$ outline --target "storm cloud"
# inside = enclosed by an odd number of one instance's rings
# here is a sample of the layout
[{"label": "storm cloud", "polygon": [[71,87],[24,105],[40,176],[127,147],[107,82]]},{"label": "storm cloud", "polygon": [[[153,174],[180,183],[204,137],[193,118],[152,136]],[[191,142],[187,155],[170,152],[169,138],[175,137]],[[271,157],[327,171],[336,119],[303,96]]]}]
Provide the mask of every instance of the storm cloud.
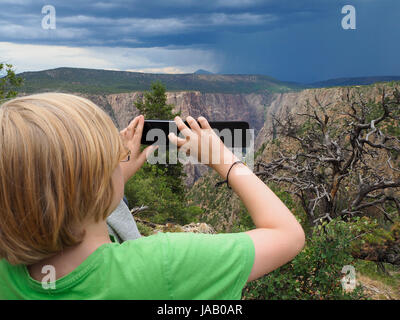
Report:
[{"label": "storm cloud", "polygon": [[[153,72],[192,72],[199,68],[221,73],[265,74],[284,80],[307,82],[339,77],[383,75],[400,75],[400,64],[397,57],[400,45],[396,39],[400,30],[400,2],[396,0],[353,0],[349,1],[333,0],[181,0],[130,1],[126,0],[103,1],[51,0],[42,1],[24,0],[0,0],[0,59],[14,63],[19,71],[66,66],[86,67]],[[341,23],[343,16],[341,9],[347,3],[357,8],[357,30],[343,30]],[[41,23],[44,16],[41,11],[44,5],[53,5],[56,10],[56,30],[43,30]]]}]

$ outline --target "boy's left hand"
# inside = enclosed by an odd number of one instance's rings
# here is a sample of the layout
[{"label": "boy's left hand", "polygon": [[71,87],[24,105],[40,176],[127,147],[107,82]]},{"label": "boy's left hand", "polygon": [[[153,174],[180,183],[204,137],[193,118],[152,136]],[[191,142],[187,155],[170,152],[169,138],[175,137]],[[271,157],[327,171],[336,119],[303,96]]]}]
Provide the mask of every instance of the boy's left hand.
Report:
[{"label": "boy's left hand", "polygon": [[144,124],[144,115],[139,115],[132,120],[128,126],[120,132],[121,137],[124,144],[126,148],[131,151],[130,160],[126,162],[121,162],[120,164],[124,177],[125,183],[139,170],[146,160],[147,158],[157,147],[152,145],[146,148],[141,152],[140,150],[142,133]]}]

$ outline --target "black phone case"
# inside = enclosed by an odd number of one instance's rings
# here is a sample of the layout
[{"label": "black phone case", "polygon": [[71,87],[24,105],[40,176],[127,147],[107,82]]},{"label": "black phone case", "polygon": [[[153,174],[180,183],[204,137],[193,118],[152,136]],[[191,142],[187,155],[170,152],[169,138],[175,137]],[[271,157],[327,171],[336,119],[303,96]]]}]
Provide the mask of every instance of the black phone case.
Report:
[{"label": "black phone case", "polygon": [[[209,121],[211,128],[217,130],[216,132],[228,148],[245,148],[249,146],[251,137],[249,125],[246,121]],[[145,120],[144,125],[141,142],[141,144],[146,145],[150,145],[155,143],[158,139],[152,140],[147,136],[150,130],[155,129],[161,129],[163,132],[166,139],[166,144],[168,147],[169,143],[168,135],[171,131],[179,135],[179,131],[174,121],[164,120]],[[226,129],[229,131],[233,141],[228,141],[231,139],[225,139],[224,134],[227,133]],[[185,120],[185,124],[190,128],[190,127]],[[224,132],[220,131],[225,130]]]}]

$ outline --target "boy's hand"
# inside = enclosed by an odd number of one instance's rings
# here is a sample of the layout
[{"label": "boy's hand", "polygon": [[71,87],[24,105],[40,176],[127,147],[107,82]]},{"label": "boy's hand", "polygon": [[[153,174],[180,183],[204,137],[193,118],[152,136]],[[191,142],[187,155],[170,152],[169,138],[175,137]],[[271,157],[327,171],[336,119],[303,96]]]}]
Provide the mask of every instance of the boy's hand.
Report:
[{"label": "boy's hand", "polygon": [[184,135],[185,139],[177,137],[174,133],[170,133],[168,137],[170,141],[176,145],[180,151],[188,153],[192,156],[196,157],[198,161],[209,166],[215,170],[223,177],[225,177],[228,170],[233,162],[239,160],[223,143],[222,141],[210,126],[207,120],[203,117],[198,117],[198,123],[193,117],[189,116],[185,119],[191,128],[188,128],[180,117],[175,117],[174,120],[180,132]]},{"label": "boy's hand", "polygon": [[132,120],[128,126],[120,132],[121,137],[124,144],[127,149],[131,152],[129,161],[120,163],[121,168],[125,179],[125,183],[138,171],[152,152],[157,149],[157,146],[150,146],[146,148],[140,153],[141,139],[143,130],[144,122],[144,115],[139,115]]}]

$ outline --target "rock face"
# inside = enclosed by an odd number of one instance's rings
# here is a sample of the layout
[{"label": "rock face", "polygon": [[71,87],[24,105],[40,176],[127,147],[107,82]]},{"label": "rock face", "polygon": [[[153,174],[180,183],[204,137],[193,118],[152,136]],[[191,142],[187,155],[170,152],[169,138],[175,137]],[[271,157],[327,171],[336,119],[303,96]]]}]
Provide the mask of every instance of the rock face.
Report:
[{"label": "rock face", "polygon": [[176,105],[176,111],[180,111],[183,117],[190,115],[194,117],[204,116],[210,120],[218,121],[219,120],[240,120],[249,122],[250,126],[258,132],[264,124],[264,106],[270,102],[271,96],[256,94],[227,94],[207,93],[203,94],[199,92],[179,92],[177,93],[168,93],[168,103]]},{"label": "rock face", "polygon": [[[249,122],[250,126],[258,132],[264,124],[264,109],[271,101],[274,95],[264,94],[232,94],[202,93],[194,91],[192,92],[167,92],[167,103],[175,105],[174,111],[180,111],[183,118],[189,115],[194,117],[203,116],[210,120],[240,120]],[[138,110],[134,107],[134,103],[144,95],[140,92],[131,92],[127,93],[104,95],[90,95],[86,96],[105,110],[113,117],[119,129],[126,127],[131,119],[139,114]]]},{"label": "rock face", "polygon": [[[167,92],[167,102],[176,106],[174,112],[180,111],[183,118],[189,115],[194,117],[203,116],[210,120],[240,120],[249,122],[251,128],[255,129],[256,138],[255,145],[255,150],[271,138],[272,124],[272,116],[275,115],[279,118],[284,118],[286,112],[294,113],[303,111],[308,102],[312,106],[317,107],[317,100],[323,105],[333,104],[337,105],[343,102],[349,90],[351,94],[355,94],[360,88],[337,87],[337,88],[308,89],[297,92],[274,94],[234,94],[212,93],[202,93],[197,91]],[[129,93],[94,95],[84,95],[104,109],[112,118],[120,130],[127,126],[131,119],[138,115],[139,111],[134,106],[134,102],[143,96],[143,92],[129,92]],[[185,165],[185,171],[187,175],[186,184],[190,186],[207,171],[207,167],[202,165]],[[364,98],[371,98],[375,99],[379,97],[378,86],[360,87],[364,93]]]},{"label": "rock face", "polygon": [[[349,104],[346,100],[348,95],[357,99],[361,97],[363,101],[370,101],[377,102],[382,99],[382,94],[380,91],[383,87],[388,95],[395,88],[400,89],[400,84],[393,86],[388,84],[384,85],[379,84],[374,86],[345,88],[309,89],[300,92],[296,92],[281,94],[277,94],[267,109],[266,121],[256,140],[256,150],[265,143],[266,147],[258,150],[258,160],[269,162],[274,159],[272,152],[278,149],[279,144],[274,145],[274,148],[269,148],[267,143],[271,141],[271,132],[273,128],[271,118],[274,113],[278,119],[284,119],[287,111],[294,115],[297,113],[305,113],[308,102],[312,110],[318,107],[319,102],[322,106],[329,106],[327,112],[330,116],[330,119],[336,119],[342,116],[341,114],[347,112],[351,112]],[[200,206],[203,210],[205,214],[200,219],[210,224],[219,232],[232,232],[233,227],[240,225],[240,219],[245,215],[239,198],[230,190],[225,187],[215,188],[215,183],[220,180],[216,173],[204,174],[201,178],[197,180],[188,193],[188,197],[190,204]],[[390,247],[392,251],[385,253],[385,258],[392,263],[399,263],[399,244]],[[385,166],[387,157],[382,153],[382,157],[378,156],[372,160],[377,168]],[[332,178],[332,168],[326,167],[323,172],[325,177]],[[294,116],[294,121],[303,122],[305,117]],[[350,190],[347,195],[350,197],[353,189],[357,190],[351,185],[344,190]],[[291,145],[284,145],[287,142],[281,138],[281,143],[286,149],[290,149]],[[393,193],[388,189],[385,194],[389,197],[393,197]],[[343,130],[347,130],[344,126]]]},{"label": "rock face", "polygon": [[369,98],[375,100],[380,99],[379,86],[373,86],[359,87],[361,86],[349,87],[323,88],[319,89],[309,89],[298,92],[294,92],[279,94],[275,94],[272,101],[268,106],[266,112],[264,125],[256,137],[255,146],[256,151],[263,143],[271,138],[272,126],[272,118],[274,114],[279,119],[284,119],[287,112],[294,114],[303,112],[308,102],[311,107],[317,108],[319,103],[324,106],[339,106],[344,103],[347,94],[357,97],[361,93],[364,100],[368,101]]},{"label": "rock face", "polygon": [[207,173],[212,171],[212,169],[211,169],[205,165],[199,164],[191,164],[189,163],[184,166],[184,170],[187,176],[185,179],[185,183],[187,187],[191,187],[197,180],[200,177]]},{"label": "rock face", "polygon": [[341,88],[335,88],[331,89],[311,89],[295,92],[280,94],[275,95],[274,99],[268,107],[266,112],[265,123],[256,138],[255,145],[255,151],[261,146],[263,142],[269,139],[272,129],[272,119],[273,115],[280,119],[284,118],[286,112],[298,112],[301,108],[307,104],[307,100],[313,103],[316,95],[322,104],[337,102],[340,100],[341,92]]}]

